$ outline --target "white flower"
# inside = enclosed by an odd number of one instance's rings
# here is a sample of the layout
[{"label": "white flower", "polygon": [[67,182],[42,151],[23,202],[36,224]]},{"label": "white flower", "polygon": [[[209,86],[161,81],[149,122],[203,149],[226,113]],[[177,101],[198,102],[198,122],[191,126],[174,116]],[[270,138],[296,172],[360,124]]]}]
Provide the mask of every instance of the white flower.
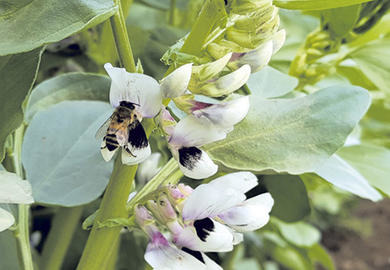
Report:
[{"label": "white flower", "polygon": [[141,163],[139,165],[137,170],[136,177],[138,184],[144,184],[151,179],[160,171],[161,167],[159,166],[159,162],[161,158],[161,154],[157,152],[156,153],[152,153],[148,158]]},{"label": "white flower", "polygon": [[174,246],[170,244],[164,236],[160,232],[156,232],[152,237],[150,242],[147,247],[145,255],[145,259],[154,269],[163,270],[209,270],[222,270],[222,268],[210,259],[203,253],[184,248],[181,250]]},{"label": "white flower", "polygon": [[[32,195],[32,191],[31,186],[27,181],[23,180],[14,173],[9,172],[0,170],[0,203],[11,203],[26,204],[30,204],[34,202]],[[13,225],[15,221],[13,215],[4,209],[0,208],[0,232],[3,231]]]},{"label": "white flower", "polygon": [[250,65],[252,73],[256,72],[260,70],[268,64],[271,59],[272,55],[276,53],[280,49],[284,43],[286,35],[284,28],[273,35],[271,39],[263,43],[255,49],[251,51],[243,53],[233,53],[228,66],[234,69],[236,69],[246,64]]},{"label": "white flower", "polygon": [[202,184],[192,191],[185,201],[182,212],[183,224],[187,224],[184,228],[176,223],[172,223],[168,225],[174,237],[175,244],[188,247],[194,250],[205,251],[228,251],[232,249],[233,245],[238,243],[242,237],[236,233],[255,230],[265,225],[269,219],[269,214],[273,205],[273,199],[269,193],[265,193],[246,200],[245,192],[246,193],[257,185],[257,179],[255,175],[249,172],[240,172],[225,175],[214,180],[207,184]]},{"label": "white flower", "polygon": [[178,68],[170,74],[161,80],[161,87],[162,93],[164,98],[174,98],[182,95],[186,91],[191,77],[192,63],[188,64],[186,64]]}]

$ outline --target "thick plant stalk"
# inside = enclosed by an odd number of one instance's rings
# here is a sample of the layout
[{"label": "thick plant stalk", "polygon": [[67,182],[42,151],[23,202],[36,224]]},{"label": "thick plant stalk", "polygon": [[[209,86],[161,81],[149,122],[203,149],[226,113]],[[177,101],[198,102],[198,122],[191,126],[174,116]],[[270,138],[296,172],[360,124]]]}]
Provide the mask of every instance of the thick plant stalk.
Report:
[{"label": "thick plant stalk", "polygon": [[61,208],[55,216],[53,220],[50,232],[44,246],[41,258],[42,265],[41,269],[46,270],[59,270],[65,257],[67,250],[71,242],[74,233],[77,227],[80,223],[80,219],[82,214],[83,206],[77,206],[79,207],[64,208],[66,207]]}]

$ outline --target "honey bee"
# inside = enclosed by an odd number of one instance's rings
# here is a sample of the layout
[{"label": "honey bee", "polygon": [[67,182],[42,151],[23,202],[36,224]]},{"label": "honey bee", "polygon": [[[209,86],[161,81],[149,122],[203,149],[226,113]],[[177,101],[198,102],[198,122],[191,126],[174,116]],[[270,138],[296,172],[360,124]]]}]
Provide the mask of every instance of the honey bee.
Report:
[{"label": "honey bee", "polygon": [[[141,124],[142,117],[136,110],[137,104],[126,101],[121,101],[120,104],[109,118],[98,130],[95,137],[98,139],[104,138],[101,147],[101,152],[103,157],[106,161],[110,160],[118,148],[122,147],[124,151],[134,159],[144,158],[138,156],[137,152],[144,156],[143,150],[150,147],[144,130]],[[122,160],[124,155],[122,152]]]}]

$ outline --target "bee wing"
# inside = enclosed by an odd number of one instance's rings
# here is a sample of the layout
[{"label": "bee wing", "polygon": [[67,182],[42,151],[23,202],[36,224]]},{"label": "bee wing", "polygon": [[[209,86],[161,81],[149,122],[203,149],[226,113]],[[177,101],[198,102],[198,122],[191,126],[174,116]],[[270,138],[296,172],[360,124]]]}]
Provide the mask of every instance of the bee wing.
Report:
[{"label": "bee wing", "polygon": [[97,131],[95,135],[95,137],[98,141],[99,140],[103,139],[106,134],[107,134],[107,130],[110,125],[111,121],[113,117],[114,116],[110,116],[102,125]]}]

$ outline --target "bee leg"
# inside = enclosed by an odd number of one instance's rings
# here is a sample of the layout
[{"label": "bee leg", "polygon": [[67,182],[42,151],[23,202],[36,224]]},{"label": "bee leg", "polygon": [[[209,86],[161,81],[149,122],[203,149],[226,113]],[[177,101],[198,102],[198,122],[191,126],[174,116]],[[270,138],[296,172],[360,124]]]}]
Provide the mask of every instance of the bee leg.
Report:
[{"label": "bee leg", "polygon": [[135,157],[137,156],[133,154],[130,150],[126,144],[124,147],[125,150],[127,150],[125,151],[131,155],[131,156]]}]

